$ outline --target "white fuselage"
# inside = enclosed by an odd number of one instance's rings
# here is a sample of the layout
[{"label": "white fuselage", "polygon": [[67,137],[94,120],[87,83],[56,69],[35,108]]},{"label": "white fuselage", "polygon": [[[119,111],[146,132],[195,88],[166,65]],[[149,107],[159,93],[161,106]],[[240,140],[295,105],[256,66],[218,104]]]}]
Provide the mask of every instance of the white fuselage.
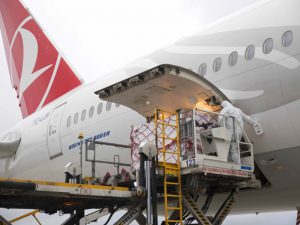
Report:
[{"label": "white fuselage", "polygon": [[[79,152],[80,148],[80,141],[78,138],[79,133],[83,133],[85,138],[92,138],[96,140],[100,140],[130,145],[130,137],[131,125],[137,125],[145,122],[145,119],[134,111],[126,107],[101,101],[89,84],[75,90],[68,96],[63,96],[59,100],[27,118],[14,128],[20,133],[22,139],[19,148],[15,157],[10,159],[5,176],[10,177],[28,179],[39,179],[56,181],[60,181],[64,180],[64,166],[69,162],[79,163],[80,156]],[[120,156],[120,161],[125,163],[130,163],[130,149],[117,149],[112,147],[102,146],[97,149],[97,159],[108,161],[113,161],[116,154]],[[104,164],[97,167],[96,176],[101,177],[108,171],[112,175],[117,172],[113,165]],[[59,124],[53,124],[52,116],[58,109],[62,109],[59,115]],[[91,176],[91,168],[90,163],[84,163],[84,176]],[[76,112],[78,115],[78,120],[75,124],[74,119]],[[68,127],[68,117],[71,117],[71,121]],[[82,113],[85,109],[85,117],[83,118]],[[55,134],[52,133],[55,128]],[[129,171],[129,167],[125,169]]]},{"label": "white fuselage", "polygon": [[[6,177],[60,181],[64,180],[64,166],[69,162],[79,162],[79,155],[78,134],[82,132],[85,138],[94,137],[100,140],[125,144],[129,144],[131,127],[145,122],[144,118],[134,111],[124,106],[118,107],[113,103],[110,109],[107,102],[102,102],[94,92],[111,84],[161,64],[172,64],[189,69],[197,73],[201,73],[200,67],[204,62],[207,66],[204,77],[215,85],[237,106],[260,121],[264,130],[264,135],[257,137],[249,130],[250,136],[254,143],[254,150],[257,163],[273,186],[268,190],[256,191],[257,196],[263,195],[268,197],[268,193],[287,193],[299,194],[300,182],[296,175],[300,168],[297,164],[300,148],[300,123],[296,116],[300,110],[300,15],[298,11],[300,7],[300,0],[275,0],[265,2],[240,15],[229,18],[206,29],[200,34],[181,40],[173,45],[134,62],[130,65],[106,76],[94,83],[78,87],[25,119],[9,132],[19,132],[21,136],[21,142],[16,156],[8,160],[8,165],[2,160],[1,175]],[[116,154],[120,155],[120,162],[130,162],[130,150],[124,149],[117,150],[110,147],[103,146],[98,148],[98,157],[102,160],[112,161]],[[264,210],[290,209],[297,200],[286,194],[284,206],[273,207],[277,202],[273,199],[260,206]],[[102,177],[107,172],[114,174],[116,168],[112,165],[97,165],[96,176]],[[293,40],[290,46],[284,47],[282,43],[283,34],[288,31],[293,31]],[[273,38],[273,46],[270,53],[263,53],[263,42],[269,38]],[[238,54],[237,63],[232,66],[228,64],[228,56],[235,50]],[[247,47],[251,45],[255,46],[254,58],[247,60],[245,55]],[[213,69],[214,61],[219,56],[222,60],[221,68],[216,73]],[[245,211],[252,211],[251,194],[246,198],[249,204],[241,208]],[[51,117],[60,106],[60,112],[58,120],[52,124]],[[90,176],[90,163],[84,163],[84,175]],[[97,111],[99,103],[103,103],[102,111]],[[78,121],[74,124],[74,117],[78,112]],[[51,125],[54,130],[53,136],[49,134]],[[275,164],[269,163],[270,159],[276,159]],[[86,109],[85,118],[82,117],[82,111]],[[68,127],[68,119],[70,115],[72,121]],[[93,115],[90,111],[94,106]]]}]

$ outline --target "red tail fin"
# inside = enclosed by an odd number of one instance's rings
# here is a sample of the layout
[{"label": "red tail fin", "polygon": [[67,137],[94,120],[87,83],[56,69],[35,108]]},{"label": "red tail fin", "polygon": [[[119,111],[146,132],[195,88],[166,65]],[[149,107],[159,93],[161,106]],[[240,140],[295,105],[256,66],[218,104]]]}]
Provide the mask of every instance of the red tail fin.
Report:
[{"label": "red tail fin", "polygon": [[17,91],[20,102],[20,107],[24,118],[59,97],[73,89],[81,84],[80,80],[68,65],[57,50],[52,44],[39,26],[20,2],[19,0],[0,0],[0,25],[9,69],[13,86]]}]

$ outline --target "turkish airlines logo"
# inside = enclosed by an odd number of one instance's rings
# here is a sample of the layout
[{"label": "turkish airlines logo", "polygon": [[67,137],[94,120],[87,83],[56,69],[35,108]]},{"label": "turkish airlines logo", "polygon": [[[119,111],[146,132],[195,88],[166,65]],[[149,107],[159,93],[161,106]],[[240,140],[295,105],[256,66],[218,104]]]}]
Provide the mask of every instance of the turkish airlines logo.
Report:
[{"label": "turkish airlines logo", "polygon": [[[19,88],[18,92],[20,101],[20,103],[22,98],[25,91],[29,89],[30,85],[34,83],[38,78],[51,68],[52,68],[53,72],[50,80],[47,80],[47,87],[43,95],[42,99],[37,99],[40,101],[35,111],[42,107],[48,94],[55,76],[56,71],[53,66],[57,68],[61,57],[58,55],[54,66],[54,62],[50,63],[35,71],[34,70],[37,63],[39,50],[39,45],[37,39],[32,31],[27,29],[23,26],[33,18],[29,16],[20,24],[15,33],[11,43],[10,49],[10,53],[11,60],[10,58],[11,67],[12,69],[12,48],[14,47],[16,38],[18,34],[20,34],[23,46],[23,52],[21,72],[19,83]],[[45,56],[44,60],[50,61]],[[17,51],[20,52],[22,51]]]},{"label": "turkish airlines logo", "polygon": [[33,71],[34,68],[36,63],[38,52],[38,44],[36,39],[34,35],[28,30],[21,28],[19,31],[22,37],[23,43],[23,61],[21,77],[20,82],[20,90],[19,94],[21,99],[23,94],[34,81],[47,70],[51,67],[52,67],[52,64],[51,64],[40,69],[34,72]]}]

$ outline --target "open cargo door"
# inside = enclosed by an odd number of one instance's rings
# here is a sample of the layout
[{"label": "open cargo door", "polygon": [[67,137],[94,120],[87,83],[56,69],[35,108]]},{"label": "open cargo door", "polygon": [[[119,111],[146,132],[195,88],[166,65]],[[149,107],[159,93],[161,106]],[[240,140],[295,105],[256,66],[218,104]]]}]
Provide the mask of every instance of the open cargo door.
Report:
[{"label": "open cargo door", "polygon": [[121,104],[126,106],[136,111],[146,117],[153,116],[155,109],[159,108],[168,111],[173,112],[179,109],[194,108],[198,103],[203,108],[207,107],[211,110],[215,107],[219,107],[220,102],[227,99],[215,86],[204,78],[189,70],[172,65],[160,65],[149,70],[106,87],[95,92],[101,99]]}]

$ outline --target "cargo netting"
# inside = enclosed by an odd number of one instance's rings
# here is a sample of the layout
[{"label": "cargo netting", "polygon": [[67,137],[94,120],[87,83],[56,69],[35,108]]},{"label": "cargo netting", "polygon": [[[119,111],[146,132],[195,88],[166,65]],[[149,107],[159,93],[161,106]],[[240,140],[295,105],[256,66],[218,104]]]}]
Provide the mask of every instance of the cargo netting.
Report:
[{"label": "cargo netting", "polygon": [[[196,144],[197,153],[202,153],[202,147],[200,139],[200,132],[212,127],[216,126],[218,123],[218,116],[199,110],[195,110],[195,114],[193,119],[192,110],[187,110],[180,113],[180,127],[181,141],[180,139],[182,155],[181,156],[185,159],[191,158],[195,156],[195,146]],[[140,157],[138,150],[139,145],[143,142],[151,142],[156,143],[156,138],[155,123],[153,122],[142,124],[133,128],[130,135],[131,141],[131,148],[132,152],[131,156],[132,160],[131,167],[132,170],[138,170]],[[175,127],[169,126],[165,126],[165,132],[166,136],[165,141],[165,150],[175,152],[177,147],[176,140],[170,140],[176,138],[177,133]],[[167,163],[174,163],[178,160],[176,155],[170,154],[166,154],[166,159]],[[164,119],[164,124],[176,125],[175,116]],[[162,138],[157,138],[157,142],[158,150],[161,150],[163,146],[163,142]],[[162,126],[160,123],[157,130],[157,136],[161,137],[162,133]],[[158,158],[159,161],[162,161],[162,153],[159,153]],[[196,136],[193,136],[194,131]]]},{"label": "cargo netting", "polygon": [[[139,166],[140,156],[138,150],[139,145],[144,142],[151,142],[156,143],[156,136],[155,125],[154,121],[149,123],[143,124],[133,128],[130,136],[131,140],[132,159],[131,168],[133,170],[138,170]],[[173,152],[176,151],[177,145],[175,140],[170,140],[176,138],[177,134],[175,126],[176,124],[176,117],[172,116],[164,120],[164,123],[172,126],[164,126],[165,132],[165,150]],[[157,128],[157,143],[158,151],[163,148],[163,142],[162,133],[163,125],[159,124]],[[176,155],[168,153],[166,153],[166,163],[175,163],[178,159]],[[163,157],[162,153],[158,153],[158,161],[162,161],[162,157]]]}]

